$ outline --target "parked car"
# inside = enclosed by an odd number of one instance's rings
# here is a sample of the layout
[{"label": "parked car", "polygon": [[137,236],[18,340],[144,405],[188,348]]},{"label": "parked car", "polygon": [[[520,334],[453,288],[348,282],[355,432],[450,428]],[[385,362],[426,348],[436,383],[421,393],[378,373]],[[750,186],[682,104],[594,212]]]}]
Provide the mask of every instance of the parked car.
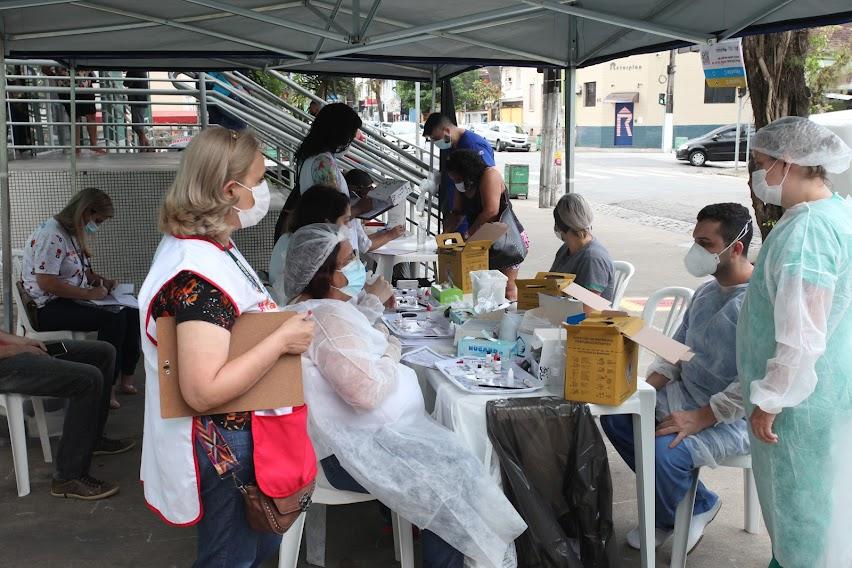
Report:
[{"label": "parked car", "polygon": [[531,144],[527,133],[519,126],[514,123],[496,122],[489,122],[484,130],[473,130],[486,139],[496,151],[513,150],[530,151]]},{"label": "parked car", "polygon": [[[736,137],[736,125],[727,125],[709,132],[701,137],[688,140],[677,148],[676,156],[678,160],[687,161],[694,166],[703,166],[709,161],[734,161]],[[739,150],[740,160],[744,161],[748,158],[746,149],[748,136],[754,131],[750,125],[742,125],[740,135],[740,146]]]}]

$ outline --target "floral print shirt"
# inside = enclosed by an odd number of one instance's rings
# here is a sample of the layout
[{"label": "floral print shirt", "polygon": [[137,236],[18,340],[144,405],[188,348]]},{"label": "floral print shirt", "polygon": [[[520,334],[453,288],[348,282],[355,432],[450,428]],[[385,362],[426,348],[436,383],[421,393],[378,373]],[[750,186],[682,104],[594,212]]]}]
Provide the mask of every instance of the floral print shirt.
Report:
[{"label": "floral print shirt", "polygon": [[57,297],[39,288],[36,278],[39,274],[55,276],[65,283],[78,287],[84,287],[86,283],[85,270],[88,266],[82,247],[55,218],[50,218],[42,223],[30,236],[25,244],[23,252],[21,277],[25,290],[40,308]]}]

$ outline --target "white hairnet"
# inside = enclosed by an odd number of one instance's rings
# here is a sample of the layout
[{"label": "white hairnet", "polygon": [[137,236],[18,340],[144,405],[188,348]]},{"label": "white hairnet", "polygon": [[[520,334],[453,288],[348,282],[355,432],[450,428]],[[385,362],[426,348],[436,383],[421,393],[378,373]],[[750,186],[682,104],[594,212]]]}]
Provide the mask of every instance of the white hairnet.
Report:
[{"label": "white hairnet", "polygon": [[283,276],[283,287],[287,302],[302,293],[322,265],[327,259],[337,245],[348,238],[348,231],[334,224],[322,223],[318,223],[304,226],[291,235],[288,245]]},{"label": "white hairnet", "polygon": [[827,128],[804,117],[791,116],[778,119],[757,131],[754,135],[750,144],[751,150],[757,151],[777,159],[802,166],[822,166],[830,173],[841,173],[847,169],[852,158],[852,149],[839,137]]},{"label": "white hairnet", "polygon": [[590,206],[583,196],[575,193],[562,195],[556,206],[557,213],[564,224],[574,231],[579,231],[590,230],[593,224],[594,216]]}]

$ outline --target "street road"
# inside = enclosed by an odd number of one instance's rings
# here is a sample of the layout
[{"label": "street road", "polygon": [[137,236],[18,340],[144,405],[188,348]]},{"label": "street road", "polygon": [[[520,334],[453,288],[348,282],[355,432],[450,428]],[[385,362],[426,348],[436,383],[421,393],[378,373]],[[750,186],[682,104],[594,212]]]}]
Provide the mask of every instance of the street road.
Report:
[{"label": "street road", "polygon": [[[576,155],[575,178],[575,190],[595,204],[612,206],[647,215],[694,224],[696,214],[706,204],[720,202],[737,202],[750,207],[750,198],[745,178],[721,175],[722,171],[733,171],[733,163],[697,168],[678,161],[670,154],[637,152],[578,151]],[[528,164],[530,168],[530,200],[538,201],[538,193],[540,152],[501,152],[496,154],[496,162],[502,173],[505,164]]]}]

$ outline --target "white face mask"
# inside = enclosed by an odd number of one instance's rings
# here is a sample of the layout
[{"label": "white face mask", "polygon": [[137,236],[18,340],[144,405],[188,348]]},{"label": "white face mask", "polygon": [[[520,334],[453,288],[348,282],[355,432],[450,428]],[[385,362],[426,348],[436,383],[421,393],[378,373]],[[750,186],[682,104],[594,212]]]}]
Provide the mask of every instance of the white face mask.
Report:
[{"label": "white face mask", "polygon": [[242,187],[251,191],[254,201],[254,205],[248,209],[242,210],[234,206],[240,222],[241,228],[247,228],[256,225],[264,218],[268,211],[271,198],[269,188],[265,179],[257,186],[250,188],[237,181],[236,183]]},{"label": "white face mask", "polygon": [[454,184],[457,191],[461,193],[465,193],[466,189],[465,183],[463,181],[461,182],[457,182]]},{"label": "white face mask", "polygon": [[435,146],[440,150],[448,150],[452,148],[452,142],[448,134],[442,138],[434,141]]},{"label": "white face mask", "polygon": [[751,179],[753,191],[758,198],[766,204],[781,206],[782,202],[782,186],[789,172],[789,164],[780,183],[776,185],[770,185],[766,182],[766,178],[769,172],[778,163],[777,159],[768,170],[761,169],[753,171]]},{"label": "white face mask", "polygon": [[750,221],[743,228],[733,242],[718,253],[711,253],[697,243],[693,244],[684,259],[684,264],[688,272],[694,277],[701,278],[715,274],[718,270],[720,262],[720,256],[736,244],[748,231],[750,225]]}]

